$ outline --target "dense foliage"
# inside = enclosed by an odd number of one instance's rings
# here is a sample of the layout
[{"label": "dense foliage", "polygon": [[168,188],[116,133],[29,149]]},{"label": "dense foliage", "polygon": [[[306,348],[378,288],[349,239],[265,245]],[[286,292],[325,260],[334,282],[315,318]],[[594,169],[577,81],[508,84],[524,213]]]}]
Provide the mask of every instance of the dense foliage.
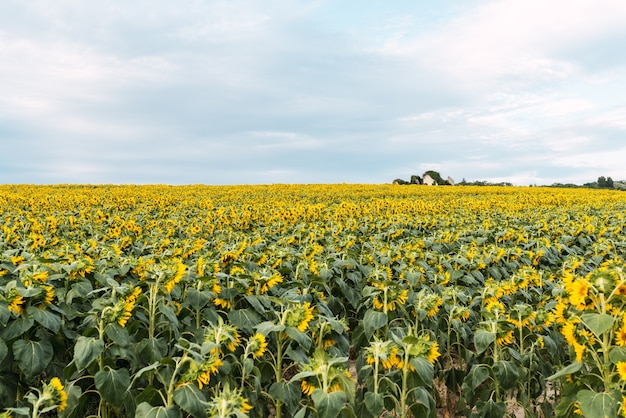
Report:
[{"label": "dense foliage", "polygon": [[494,187],[401,187],[390,185],[277,185],[273,186],[0,186],[0,416],[134,416],[138,417],[231,416],[361,417],[454,415],[499,417],[519,411],[528,416],[615,416],[626,413],[626,276],[624,272],[626,249],[626,194],[607,190]]}]

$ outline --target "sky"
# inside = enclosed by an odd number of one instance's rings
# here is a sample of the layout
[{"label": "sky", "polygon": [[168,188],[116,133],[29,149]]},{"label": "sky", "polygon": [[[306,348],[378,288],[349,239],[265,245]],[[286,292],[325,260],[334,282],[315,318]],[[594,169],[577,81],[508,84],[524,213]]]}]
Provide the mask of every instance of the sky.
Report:
[{"label": "sky", "polygon": [[1,0],[0,5],[0,183],[180,184],[387,183],[432,169],[457,181],[511,182],[516,185],[592,182],[600,176],[626,180],[626,1],[620,0],[161,0]]}]

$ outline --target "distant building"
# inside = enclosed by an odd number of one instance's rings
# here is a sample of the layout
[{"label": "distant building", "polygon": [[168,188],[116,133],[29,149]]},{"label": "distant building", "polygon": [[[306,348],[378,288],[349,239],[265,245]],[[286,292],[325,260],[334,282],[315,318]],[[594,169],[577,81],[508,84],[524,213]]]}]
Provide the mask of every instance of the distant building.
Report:
[{"label": "distant building", "polygon": [[454,186],[455,184],[453,179],[449,176],[448,175],[447,180],[449,184],[449,185]]},{"label": "distant building", "polygon": [[432,186],[433,185],[437,185],[436,181],[428,174],[424,174],[423,179],[423,184],[426,185]]}]

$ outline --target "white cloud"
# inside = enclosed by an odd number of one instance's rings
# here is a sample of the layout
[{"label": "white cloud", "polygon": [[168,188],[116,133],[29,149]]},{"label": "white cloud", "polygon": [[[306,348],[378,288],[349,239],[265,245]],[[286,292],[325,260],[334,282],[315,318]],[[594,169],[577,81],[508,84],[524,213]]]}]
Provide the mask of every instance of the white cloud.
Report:
[{"label": "white cloud", "polygon": [[411,57],[423,67],[446,75],[456,82],[459,88],[470,89],[482,89],[505,79],[507,83],[535,83],[563,79],[579,74],[582,70],[578,63],[553,56],[555,51],[573,49],[582,44],[597,42],[617,32],[625,33],[626,3],[612,0],[552,0],[548,2],[541,0],[499,0],[481,3],[469,13],[443,24],[438,31],[410,40],[392,38],[379,49],[379,53]]}]

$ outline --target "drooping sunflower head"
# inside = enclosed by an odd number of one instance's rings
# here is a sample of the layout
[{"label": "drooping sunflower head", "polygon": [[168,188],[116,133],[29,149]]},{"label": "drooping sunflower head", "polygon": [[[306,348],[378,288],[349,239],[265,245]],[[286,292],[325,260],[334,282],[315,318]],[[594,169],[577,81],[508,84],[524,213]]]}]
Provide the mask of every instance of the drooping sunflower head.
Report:
[{"label": "drooping sunflower head", "polygon": [[238,329],[233,325],[225,323],[220,317],[218,323],[210,325],[205,332],[205,342],[212,344],[213,347],[211,351],[214,353],[223,353],[223,348],[225,347],[232,352],[240,345],[241,341]]},{"label": "drooping sunflower head", "polygon": [[46,384],[44,383],[42,396],[45,401],[45,405],[48,407],[56,407],[60,413],[62,411],[67,407],[67,403],[68,397],[63,385],[58,377],[53,377],[50,382]]},{"label": "drooping sunflower head", "polygon": [[248,413],[254,408],[249,403],[248,399],[244,397],[242,392],[238,389],[230,389],[230,387],[227,383],[222,387],[218,386],[214,388],[212,399],[207,403],[206,416],[219,417],[248,417]]},{"label": "drooping sunflower head", "polygon": [[258,358],[262,356],[266,352],[268,344],[265,335],[260,333],[256,333],[251,337],[249,338],[247,351],[252,354],[253,358]]},{"label": "drooping sunflower head", "polygon": [[314,307],[308,302],[300,304],[292,304],[286,312],[285,319],[285,325],[298,328],[302,332],[306,331],[309,327],[309,323],[314,319]]},{"label": "drooping sunflower head", "polygon": [[21,296],[15,288],[11,288],[6,290],[7,291],[4,297],[8,305],[8,310],[18,315],[20,315],[24,313],[25,298]]}]

